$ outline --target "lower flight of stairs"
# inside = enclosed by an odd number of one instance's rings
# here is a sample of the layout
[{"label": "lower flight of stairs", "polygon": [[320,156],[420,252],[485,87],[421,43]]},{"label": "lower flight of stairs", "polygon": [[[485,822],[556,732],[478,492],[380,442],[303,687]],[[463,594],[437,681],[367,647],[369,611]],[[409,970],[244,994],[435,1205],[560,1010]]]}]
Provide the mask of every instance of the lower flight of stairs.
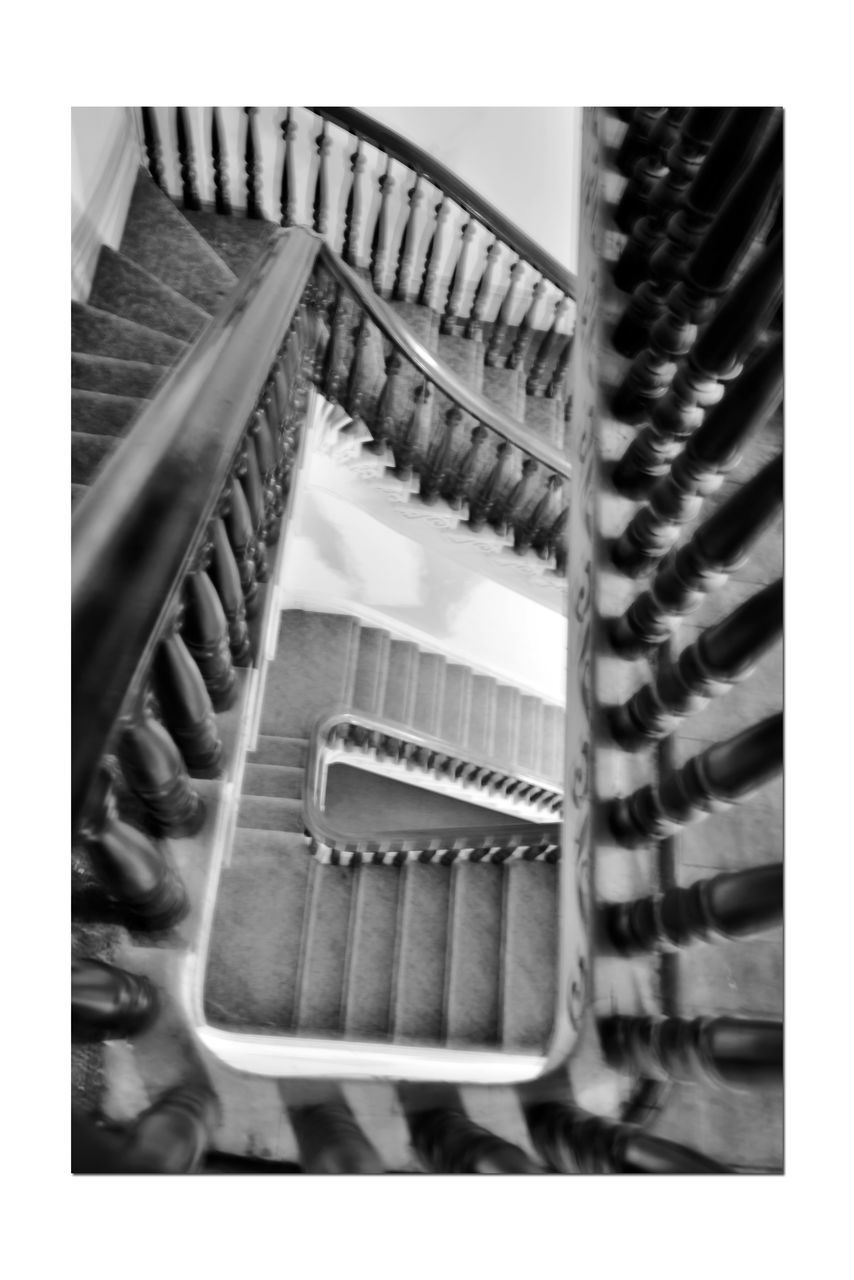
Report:
[{"label": "lower flight of stairs", "polygon": [[[497,1046],[520,1052],[545,1052],[554,1014],[557,932],[557,866],[544,862],[407,861],[403,864],[326,865],[312,858],[301,806],[309,737],[319,716],[341,703],[440,737],[472,754],[501,755],[509,772],[520,767],[559,782],[562,772],[562,709],[541,700],[347,616],[293,610],[283,614],[277,654],[267,672],[257,747],[246,764],[234,846],[220,885],[208,961],[204,1007],[210,1023],[232,1029],[452,1047]],[[424,825],[432,793],[412,787],[413,825]],[[378,799],[377,828],[392,826],[381,810],[383,778],[371,773],[369,795]],[[364,803],[353,825],[365,820]]]}]

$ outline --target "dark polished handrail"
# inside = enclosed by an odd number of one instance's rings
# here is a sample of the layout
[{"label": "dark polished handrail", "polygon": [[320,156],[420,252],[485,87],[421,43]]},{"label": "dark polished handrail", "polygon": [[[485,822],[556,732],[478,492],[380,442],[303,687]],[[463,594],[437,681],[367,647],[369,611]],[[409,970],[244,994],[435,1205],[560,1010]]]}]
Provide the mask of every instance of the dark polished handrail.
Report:
[{"label": "dark polished handrail", "polygon": [[575,299],[577,295],[577,277],[567,269],[466,183],[432,156],[402,136],[358,109],[347,107],[323,107],[308,107],[308,109],[369,143],[415,172],[424,176],[444,194],[448,196],[569,297]]},{"label": "dark polished handrail", "polygon": [[357,298],[361,306],[377,326],[422,374],[459,407],[525,454],[566,479],[571,475],[571,466],[565,455],[531,432],[469,387],[422,344],[411,332],[393,309],[377,295],[368,284],[324,243],[319,253],[323,264],[336,281]]},{"label": "dark polished handrail", "polygon": [[320,238],[300,228],[279,232],[216,317],[212,319],[137,420],[132,433],[117,450],[75,511],[72,527],[72,823],[79,821],[88,786],[136,674],[146,665],[198,543],[220,497],[261,388],[297,310],[320,248]]}]

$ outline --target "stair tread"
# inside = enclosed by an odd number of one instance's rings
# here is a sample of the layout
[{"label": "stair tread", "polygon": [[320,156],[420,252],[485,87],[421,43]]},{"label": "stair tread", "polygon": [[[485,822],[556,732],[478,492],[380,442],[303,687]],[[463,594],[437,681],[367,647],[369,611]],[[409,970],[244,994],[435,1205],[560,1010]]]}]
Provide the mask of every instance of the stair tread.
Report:
[{"label": "stair tread", "polygon": [[497,682],[494,678],[473,673],[470,715],[466,743],[474,758],[491,756],[494,750],[497,692]]},{"label": "stair tread", "polygon": [[303,936],[298,1017],[298,1027],[303,1032],[336,1032],[340,1030],[344,989],[345,967],[355,870],[347,867],[323,865],[315,862],[312,868],[307,921]]},{"label": "stair tread", "polygon": [[237,823],[239,828],[246,829],[299,832],[304,832],[303,808],[301,800],[266,796],[244,796],[240,800]]},{"label": "stair tread", "polygon": [[543,709],[543,746],[541,762],[541,768],[543,776],[564,787],[565,713],[563,708],[546,704]]},{"label": "stair tread", "polygon": [[348,1034],[366,1037],[386,1037],[389,1031],[397,926],[398,904],[401,872],[398,868],[366,864],[359,869],[356,892],[354,921],[348,963],[345,1014],[345,1029]]},{"label": "stair tread", "polygon": [[403,869],[402,914],[395,978],[393,1032],[395,1041],[420,1043],[441,1041],[444,1021],[444,992],[448,914],[450,899],[450,867],[434,864],[408,863]]},{"label": "stair tread", "polygon": [[141,167],[138,173],[119,251],[143,267],[151,274],[209,313],[214,314],[231,292],[237,278],[213,249]]},{"label": "stair tread", "polygon": [[455,663],[448,663],[446,667],[444,693],[442,705],[440,736],[452,744],[464,742],[468,731],[472,673],[469,667]]},{"label": "stair tread", "polygon": [[105,245],[101,249],[91,291],[88,300],[90,304],[186,342],[192,342],[209,319],[211,313],[195,304],[133,260]]},{"label": "stair tread", "polygon": [[348,700],[355,671],[355,647],[358,631],[357,621],[348,615],[289,610],[282,614],[276,657],[268,668],[260,730],[266,735],[308,737],[318,717],[334,703]]},{"label": "stair tread", "polygon": [[504,1045],[512,1049],[545,1051],[553,1027],[558,934],[557,927],[558,883],[557,866],[545,863],[512,861],[506,864],[502,953],[501,1038]]},{"label": "stair tread", "polygon": [[501,864],[461,862],[452,868],[451,934],[446,1027],[448,1045],[477,1044],[493,1044],[498,1040],[500,995],[500,961],[505,867]]},{"label": "stair tread", "polygon": [[255,749],[250,754],[249,762],[253,764],[268,764],[275,765],[304,766],[308,755],[308,740],[304,738],[283,737],[272,735],[259,735]]},{"label": "stair tread", "polygon": [[300,799],[304,791],[305,771],[303,767],[264,763],[247,762],[244,769],[242,791],[243,795],[257,797],[274,797],[280,799]]},{"label": "stair tread", "polygon": [[132,423],[147,402],[141,398],[73,388],[71,396],[71,422],[73,431],[91,435],[103,435],[121,437],[126,435]]},{"label": "stair tread", "polygon": [[387,669],[390,640],[389,632],[382,629],[362,626],[359,633],[357,658],[352,696],[352,705],[354,709],[373,715],[378,715],[381,709]]},{"label": "stair tread", "polygon": [[440,730],[443,692],[445,682],[446,662],[442,655],[419,652],[415,675],[415,696],[411,716],[411,722],[414,729],[436,737]]},{"label": "stair tread", "polygon": [[72,352],[104,356],[170,366],[176,362],[187,349],[188,344],[163,333],[83,303],[72,302]]},{"label": "stair tread", "polygon": [[235,834],[231,863],[223,874],[217,899],[205,980],[205,1008],[208,1019],[227,1026],[264,1027],[286,1030],[292,1027],[295,1012],[300,941],[309,873],[313,863],[304,837],[280,832],[239,829]]},{"label": "stair tread", "polygon": [[71,373],[72,388],[148,399],[153,395],[158,385],[168,373],[168,366],[112,357],[76,352],[72,354]]},{"label": "stair tread", "polygon": [[119,440],[114,436],[90,434],[76,431],[71,432],[71,480],[73,485],[90,486],[101,466],[119,444]]},{"label": "stair tread", "polygon": [[198,211],[182,210],[183,216],[198,232],[234,274],[239,279],[251,268],[271,241],[281,234],[281,229],[276,223],[248,218],[237,215],[225,216],[209,210]]},{"label": "stair tread", "polygon": [[522,695],[520,699],[520,726],[518,752],[518,765],[522,771],[539,772],[542,739],[542,727],[543,703],[533,695]]},{"label": "stair tread", "polygon": [[415,644],[406,640],[392,639],[388,650],[387,674],[383,696],[382,717],[403,724],[408,724],[411,718],[415,697],[416,668],[418,657],[418,650]]}]

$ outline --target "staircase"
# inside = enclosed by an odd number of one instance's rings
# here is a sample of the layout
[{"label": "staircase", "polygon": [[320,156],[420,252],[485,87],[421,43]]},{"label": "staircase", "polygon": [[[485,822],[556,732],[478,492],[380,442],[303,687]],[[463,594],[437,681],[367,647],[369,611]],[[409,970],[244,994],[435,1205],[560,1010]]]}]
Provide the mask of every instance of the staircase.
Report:
[{"label": "staircase", "polygon": [[[583,742],[589,707],[571,681],[567,708],[536,691],[536,682],[446,650],[443,639],[339,604],[301,606],[290,559],[309,495],[325,486],[403,537],[433,510],[432,561],[450,557],[559,616],[566,614],[567,527],[581,548],[591,524],[567,506],[569,434],[567,278],[549,262],[521,310],[518,270],[498,281],[500,219],[468,220],[450,237],[445,198],[425,250],[417,180],[398,240],[390,240],[393,144],[378,193],[371,254],[358,143],[343,224],[331,227],[330,122],[349,128],[360,113],[318,108],[323,121],[306,218],[340,255],[323,250],[260,388],[244,395],[250,427],[194,518],[207,533],[181,561],[187,582],[151,615],[146,661],[134,665],[92,760],[107,759],[82,806],[84,838],[74,852],[75,953],[84,964],[117,964],[150,1016],[134,1039],[74,1045],[74,1098],[83,1111],[107,1119],[101,1160],[109,1165],[111,1130],[145,1137],[146,1104],[166,1108],[183,1136],[185,1168],[200,1161],[205,1131],[210,1157],[339,1171],[419,1170],[529,1172],[564,1166],[568,1116],[594,1113],[590,1159],[615,1167],[718,1168],[671,1144],[697,1121],[672,1120],[650,1139],[617,1122],[654,1119],[664,1094],[659,1070],[595,1028],[675,1010],[670,959],[622,954],[613,927],[592,920],[586,844],[590,754]],[[151,455],[171,447],[190,484],[205,450],[189,410],[185,449],[160,408],[197,392],[228,412],[227,347],[231,332],[275,296],[273,274],[304,252],[294,199],[294,114],[287,113],[280,196],[284,232],[262,215],[273,208],[253,112],[246,116],[246,217],[233,216],[222,177],[223,120],[213,112],[215,208],[200,208],[189,119],[177,108],[179,190],[164,172],[162,131],[151,108],[141,113],[149,171],[139,169],[119,249],[102,248],[88,301],[72,304],[72,501],[85,519],[129,471],[123,437]],[[668,848],[634,851],[600,833],[594,889],[606,912],[673,883]],[[577,583],[570,582],[570,607],[570,672],[584,670]],[[627,757],[613,765],[618,797],[642,782],[647,772]],[[607,699],[628,696],[648,669],[636,662],[629,680],[600,675]],[[776,445],[773,422],[751,446],[748,476]],[[149,501],[169,520],[176,501],[155,489]],[[141,831],[131,861],[104,862]],[[608,614],[622,597],[599,568]],[[769,563],[750,583],[772,582],[778,561]],[[561,837],[561,816],[576,835],[571,849]],[[172,923],[160,932],[153,899]],[[725,867],[699,852],[698,869]],[[731,725],[752,722],[753,703]],[[109,868],[109,903],[98,887]]]}]

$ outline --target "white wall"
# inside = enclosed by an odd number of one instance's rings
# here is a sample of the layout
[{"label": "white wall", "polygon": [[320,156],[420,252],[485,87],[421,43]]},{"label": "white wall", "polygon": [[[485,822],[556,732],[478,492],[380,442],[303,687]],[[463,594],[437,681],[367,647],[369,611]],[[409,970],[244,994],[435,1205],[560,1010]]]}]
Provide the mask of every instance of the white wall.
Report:
[{"label": "white wall", "polygon": [[362,110],[414,142],[454,171],[570,270],[577,269],[578,211],[580,188],[580,153],[581,107],[366,107]]},{"label": "white wall", "polygon": [[72,298],[85,301],[90,290],[100,248],[104,243],[117,248],[123,230],[137,169],[141,156],[133,110],[126,107],[74,107],[71,112],[72,184]]}]

